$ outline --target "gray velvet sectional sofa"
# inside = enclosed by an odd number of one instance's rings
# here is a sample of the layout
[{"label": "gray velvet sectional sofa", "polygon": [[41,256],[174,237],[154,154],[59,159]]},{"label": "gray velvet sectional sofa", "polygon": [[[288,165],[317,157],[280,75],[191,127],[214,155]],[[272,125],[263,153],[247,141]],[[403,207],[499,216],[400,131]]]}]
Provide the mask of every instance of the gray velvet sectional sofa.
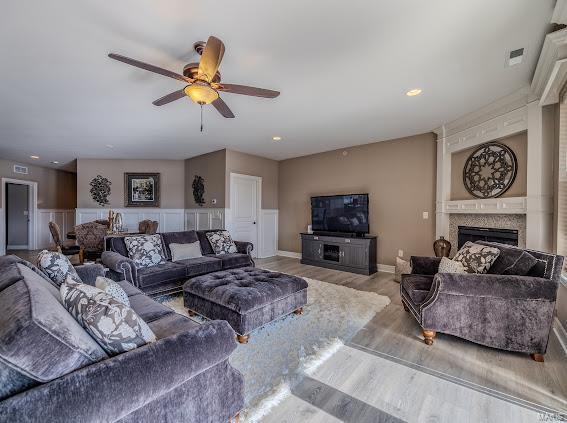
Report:
[{"label": "gray velvet sectional sofa", "polygon": [[[152,296],[181,291],[183,283],[192,277],[229,269],[254,266],[254,262],[251,256],[253,248],[253,243],[235,241],[238,253],[215,255],[206,235],[209,232],[215,232],[215,230],[203,230],[160,233],[167,259],[166,263],[146,268],[137,269],[133,262],[128,256],[128,252],[123,237],[114,237],[109,239],[108,246],[109,250],[102,253],[102,263],[110,269],[110,277],[115,280],[126,280],[147,294]],[[171,252],[169,248],[170,243],[190,243],[200,241],[203,257],[173,262],[171,260]]]},{"label": "gray velvet sectional sofa", "polygon": [[[235,333],[226,321],[213,321],[200,325],[154,301],[128,282],[119,283],[127,293],[132,308],[150,326],[158,341],[110,358],[67,311],[61,303],[58,289],[36,271],[32,265],[15,256],[1,256],[0,261],[0,378],[0,422],[228,422],[244,407],[243,376],[229,364],[229,357],[236,347]],[[105,272],[100,264],[75,267],[84,283],[93,284],[96,278]]]}]

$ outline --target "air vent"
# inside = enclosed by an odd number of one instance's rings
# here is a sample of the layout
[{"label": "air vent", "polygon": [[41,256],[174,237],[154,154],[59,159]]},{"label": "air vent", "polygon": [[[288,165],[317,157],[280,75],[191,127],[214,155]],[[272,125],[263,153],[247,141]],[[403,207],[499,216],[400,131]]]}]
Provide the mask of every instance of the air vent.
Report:
[{"label": "air vent", "polygon": [[522,63],[525,53],[524,48],[521,48],[510,51],[507,57],[507,66],[513,66]]},{"label": "air vent", "polygon": [[13,172],[19,174],[28,174],[28,167],[20,165],[14,165],[13,168]]}]

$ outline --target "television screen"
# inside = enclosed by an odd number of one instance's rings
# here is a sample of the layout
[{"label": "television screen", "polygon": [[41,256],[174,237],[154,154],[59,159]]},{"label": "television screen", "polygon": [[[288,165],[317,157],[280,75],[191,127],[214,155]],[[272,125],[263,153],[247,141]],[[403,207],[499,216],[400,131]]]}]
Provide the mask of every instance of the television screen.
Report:
[{"label": "television screen", "polygon": [[318,232],[341,232],[363,234],[369,233],[368,212],[368,194],[352,194],[350,195],[322,196],[311,198],[312,218],[312,230]]}]

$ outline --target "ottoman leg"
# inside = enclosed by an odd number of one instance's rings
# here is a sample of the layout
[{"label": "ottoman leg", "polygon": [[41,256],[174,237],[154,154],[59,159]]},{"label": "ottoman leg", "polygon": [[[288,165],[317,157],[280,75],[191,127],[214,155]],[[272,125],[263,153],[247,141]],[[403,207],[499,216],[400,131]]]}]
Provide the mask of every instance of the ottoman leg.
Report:
[{"label": "ottoman leg", "polygon": [[198,314],[194,311],[190,309],[187,309],[187,312],[189,316],[193,317],[197,315]]},{"label": "ottoman leg", "polygon": [[299,315],[303,314],[303,308],[301,307],[293,311],[294,314]]},{"label": "ottoman leg", "polygon": [[243,335],[237,334],[237,341],[242,344],[244,344],[248,343],[248,342],[250,335]]}]

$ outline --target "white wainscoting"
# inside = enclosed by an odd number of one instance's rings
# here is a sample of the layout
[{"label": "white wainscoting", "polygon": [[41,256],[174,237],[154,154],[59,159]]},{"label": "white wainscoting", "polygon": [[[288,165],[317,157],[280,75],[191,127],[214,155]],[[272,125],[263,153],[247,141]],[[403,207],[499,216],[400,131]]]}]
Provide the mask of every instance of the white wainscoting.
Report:
[{"label": "white wainscoting", "polygon": [[[158,232],[166,232],[181,231],[185,230],[185,209],[146,208],[113,208],[112,211],[121,213],[123,218],[123,226],[129,231],[136,232],[140,221],[147,219],[159,221]],[[108,209],[88,208],[78,208],[76,211],[76,224],[90,222],[99,219],[108,219]]]},{"label": "white wainscoting", "polygon": [[[6,254],[5,247],[5,242],[1,241],[0,242],[0,255],[4,255]],[[4,232],[4,225],[0,225],[0,240],[5,240],[6,236]],[[4,213],[4,209],[0,207],[0,222],[4,222],[5,220]]]},{"label": "white wainscoting", "polygon": [[276,256],[278,251],[278,209],[262,209],[260,212],[258,258],[262,258]]},{"label": "white wainscoting", "polygon": [[185,230],[197,230],[220,229],[225,229],[225,208],[201,208],[197,209],[185,209]]},{"label": "white wainscoting", "polygon": [[75,209],[37,209],[36,244],[37,242],[36,249],[43,249],[55,247],[49,228],[49,222],[52,221],[58,224],[60,229],[63,243],[66,239],[66,233],[71,230],[72,230],[75,225]]}]

